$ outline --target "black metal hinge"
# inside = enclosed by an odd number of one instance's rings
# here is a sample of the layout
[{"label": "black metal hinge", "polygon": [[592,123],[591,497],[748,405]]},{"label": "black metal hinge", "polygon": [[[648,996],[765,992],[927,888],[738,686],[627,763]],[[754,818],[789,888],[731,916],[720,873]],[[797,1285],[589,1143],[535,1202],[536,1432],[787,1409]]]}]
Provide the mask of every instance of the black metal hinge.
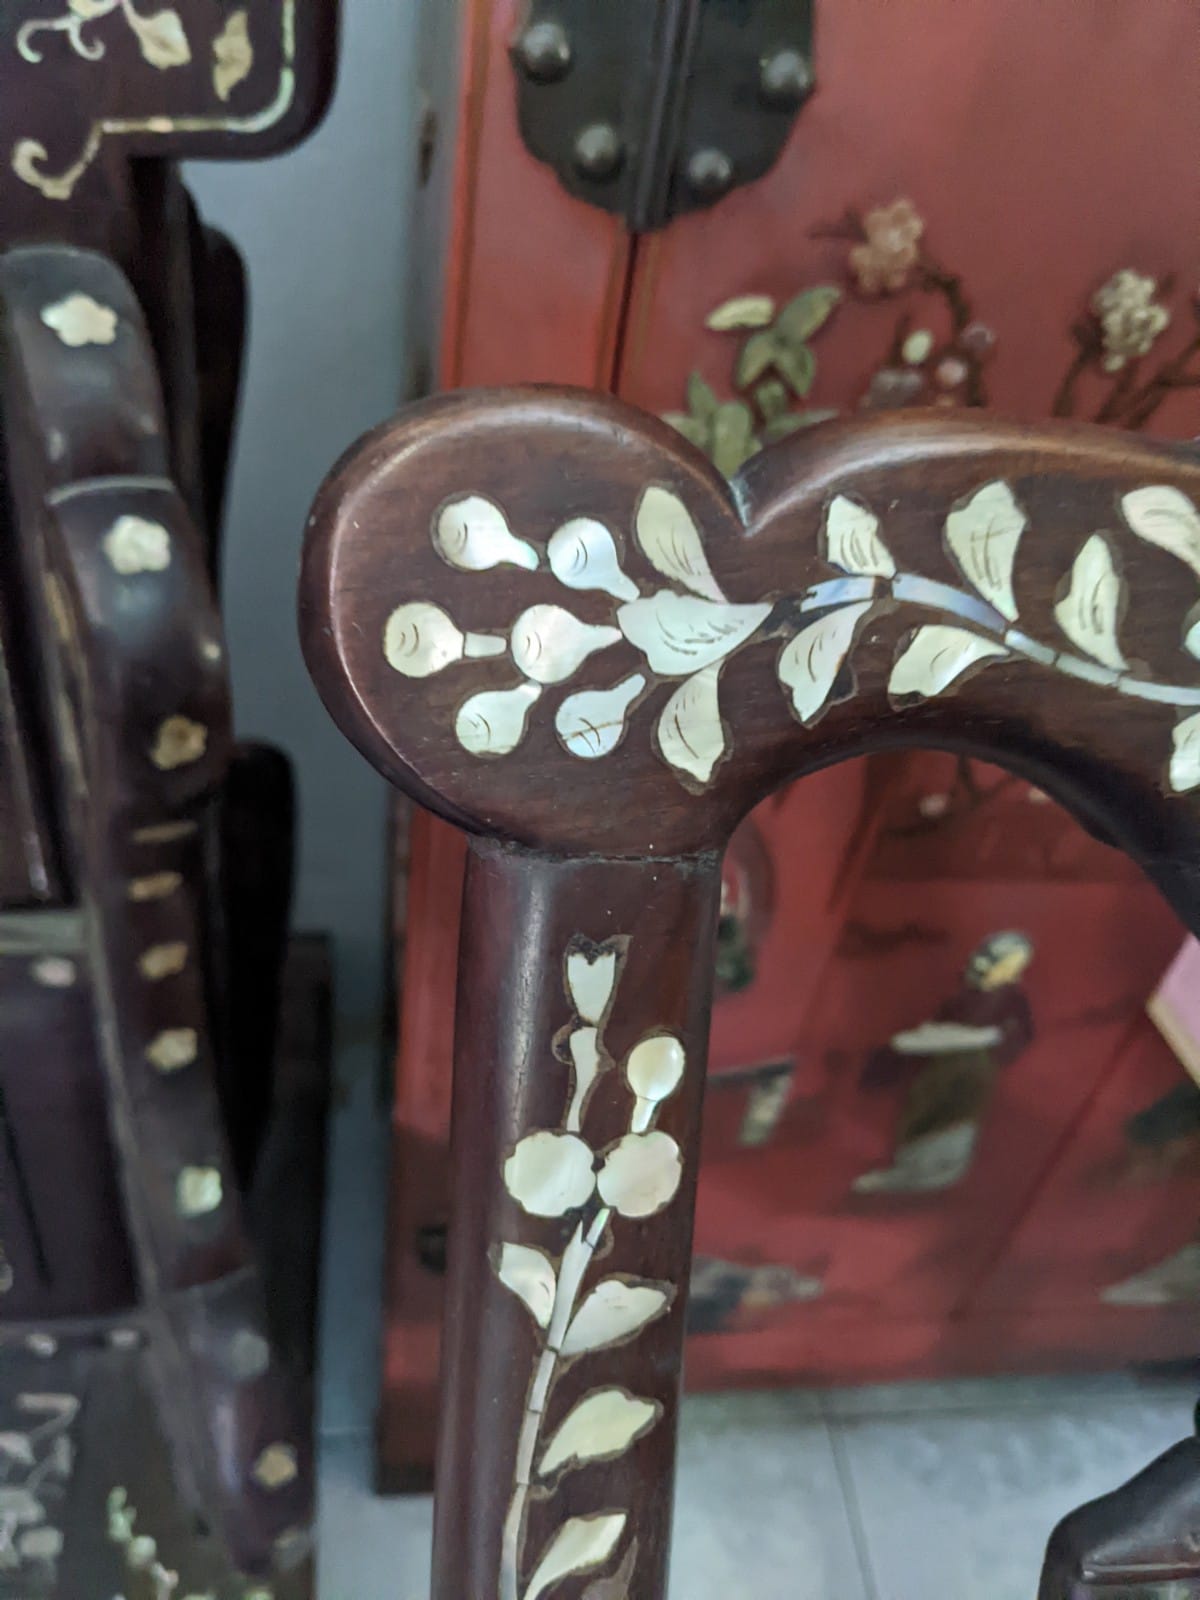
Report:
[{"label": "black metal hinge", "polygon": [[780,154],[798,113],[813,89],[812,0],[530,0],[526,20],[512,47],[522,136],[531,154],[552,166],[569,193],[625,218],[633,232],[660,228],[682,213],[714,204],[736,187],[763,176]]}]

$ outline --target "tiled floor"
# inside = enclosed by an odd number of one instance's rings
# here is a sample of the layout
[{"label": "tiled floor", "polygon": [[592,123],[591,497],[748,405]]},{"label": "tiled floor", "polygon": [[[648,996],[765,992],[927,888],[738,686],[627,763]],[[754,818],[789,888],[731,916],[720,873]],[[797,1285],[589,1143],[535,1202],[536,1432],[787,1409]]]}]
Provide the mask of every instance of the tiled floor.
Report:
[{"label": "tiled floor", "polygon": [[[685,1404],[671,1597],[680,1600],[1033,1600],[1046,1533],[1063,1512],[1125,1479],[1190,1429],[1196,1381],[1140,1379],[1129,1373],[1084,1378],[906,1385],[820,1392],[786,1391],[695,1397]],[[427,1600],[431,1516],[428,1499],[375,1499],[370,1490],[385,1139],[363,1093],[338,1117],[328,1238],[320,1516],[320,1600]]]}]

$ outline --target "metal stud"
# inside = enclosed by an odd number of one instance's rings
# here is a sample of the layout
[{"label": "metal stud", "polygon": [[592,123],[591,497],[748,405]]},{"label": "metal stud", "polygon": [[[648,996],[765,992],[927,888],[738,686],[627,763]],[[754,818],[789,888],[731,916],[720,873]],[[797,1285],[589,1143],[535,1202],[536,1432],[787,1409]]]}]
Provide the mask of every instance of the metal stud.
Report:
[{"label": "metal stud", "polygon": [[810,63],[801,51],[785,47],[762,58],[760,66],[759,94],[766,105],[780,109],[794,109],[800,105],[813,89],[813,75]]},{"label": "metal stud", "polygon": [[609,122],[597,122],[586,126],[577,136],[572,150],[575,168],[584,176],[598,182],[607,181],[619,172],[625,157],[624,147],[618,130]]},{"label": "metal stud", "polygon": [[707,200],[713,200],[725,194],[732,185],[734,177],[734,164],[726,153],[716,147],[706,147],[697,151],[689,158],[686,168],[686,176],[689,187],[697,197]]},{"label": "metal stud", "polygon": [[527,76],[534,81],[543,84],[559,81],[569,71],[572,61],[572,52],[569,37],[560,23],[544,20],[532,25],[524,31],[514,47],[514,54]]}]

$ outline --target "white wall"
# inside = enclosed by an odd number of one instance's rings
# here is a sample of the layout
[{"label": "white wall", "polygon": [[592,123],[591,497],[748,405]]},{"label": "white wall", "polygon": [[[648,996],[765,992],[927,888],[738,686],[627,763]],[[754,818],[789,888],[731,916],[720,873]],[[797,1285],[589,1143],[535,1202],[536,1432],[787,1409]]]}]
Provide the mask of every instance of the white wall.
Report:
[{"label": "white wall", "polygon": [[[367,1040],[378,1009],[384,881],[384,785],[334,728],[308,681],[296,640],[295,597],[298,553],[310,501],[323,475],[353,438],[397,408],[405,352],[404,314],[408,220],[411,211],[418,113],[414,67],[419,0],[343,0],[343,44],[337,92],[327,119],[306,144],[276,161],[192,165],[187,176],[204,215],[234,238],[247,260],[251,309],[247,371],[226,529],[223,600],[230,645],[238,733],[282,744],[296,764],[301,806],[297,926],[327,928],[336,936],[342,1035]],[[370,1049],[342,1056],[343,1071],[370,1071]]]}]

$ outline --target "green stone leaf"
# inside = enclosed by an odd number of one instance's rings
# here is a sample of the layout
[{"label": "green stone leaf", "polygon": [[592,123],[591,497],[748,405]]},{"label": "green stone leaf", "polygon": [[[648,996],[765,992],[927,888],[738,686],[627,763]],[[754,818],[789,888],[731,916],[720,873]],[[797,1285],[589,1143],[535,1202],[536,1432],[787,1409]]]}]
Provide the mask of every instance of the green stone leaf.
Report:
[{"label": "green stone leaf", "polygon": [[697,448],[708,450],[710,428],[706,423],[687,413],[664,413],[661,418]]},{"label": "green stone leaf", "polygon": [[789,399],[786,387],[776,379],[769,379],[758,385],[753,394],[762,417],[768,421],[777,418],[787,411]]},{"label": "green stone leaf", "polygon": [[753,334],[748,338],[740,351],[735,372],[735,383],[739,389],[744,389],[755,383],[772,365],[776,364],[781,347],[773,331],[766,330]]},{"label": "green stone leaf", "polygon": [[730,402],[720,407],[713,421],[711,455],[714,464],[722,474],[728,477],[736,473],[747,460],[762,448],[754,434],[752,414],[749,407],[741,402]]},{"label": "green stone leaf", "polygon": [[705,320],[705,327],[712,331],[727,331],[767,327],[770,323],[775,313],[775,303],[769,295],[749,294],[730,299],[714,309]]},{"label": "green stone leaf", "polygon": [[824,325],[841,299],[841,290],[833,285],[819,285],[804,291],[787,304],[780,313],[775,324],[775,331],[782,340],[791,345],[802,344]]},{"label": "green stone leaf", "polygon": [[709,422],[717,410],[718,400],[712,389],[698,372],[693,371],[688,377],[686,394],[688,407],[693,416],[704,422]]},{"label": "green stone leaf", "polygon": [[836,418],[838,413],[835,409],[824,408],[787,413],[768,421],[763,431],[767,441],[772,442],[825,421]]},{"label": "green stone leaf", "polygon": [[775,360],[776,368],[799,398],[805,398],[810,391],[815,380],[817,366],[816,357],[808,345],[783,345],[778,348]]}]

